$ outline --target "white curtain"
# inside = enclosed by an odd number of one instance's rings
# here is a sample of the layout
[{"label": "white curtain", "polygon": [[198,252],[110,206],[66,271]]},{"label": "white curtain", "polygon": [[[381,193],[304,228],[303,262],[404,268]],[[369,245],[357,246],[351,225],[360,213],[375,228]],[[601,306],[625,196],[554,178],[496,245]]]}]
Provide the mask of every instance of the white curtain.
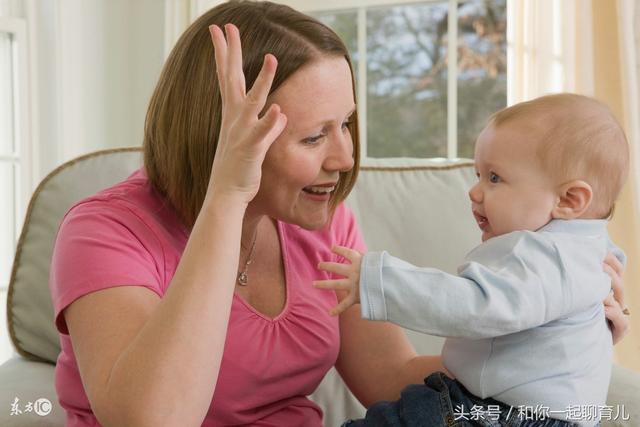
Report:
[{"label": "white curtain", "polygon": [[508,7],[508,105],[551,93],[565,91],[593,95],[594,90],[592,42],[591,19],[591,0],[509,0]]},{"label": "white curtain", "polygon": [[[616,208],[620,215],[612,221],[610,229],[613,237],[619,239],[620,244],[627,252],[629,259],[626,276],[626,303],[633,314],[630,318],[632,325],[630,335],[615,350],[621,364],[640,372],[640,276],[640,219],[639,215],[640,211],[640,94],[638,84],[640,68],[638,62],[640,55],[640,9],[635,0],[616,0],[617,15],[609,18],[609,26],[617,29],[617,40],[618,62],[602,60],[600,66],[617,65],[617,74],[614,67],[602,71],[602,77],[608,84],[601,92],[603,98],[607,97],[614,104],[616,99],[615,92],[618,91],[618,117],[625,127],[631,151],[631,169],[628,183]],[[611,51],[616,49],[612,42],[602,45],[600,50]],[[602,0],[597,0],[601,11],[610,6]],[[617,79],[620,83],[619,88],[613,84]]]}]

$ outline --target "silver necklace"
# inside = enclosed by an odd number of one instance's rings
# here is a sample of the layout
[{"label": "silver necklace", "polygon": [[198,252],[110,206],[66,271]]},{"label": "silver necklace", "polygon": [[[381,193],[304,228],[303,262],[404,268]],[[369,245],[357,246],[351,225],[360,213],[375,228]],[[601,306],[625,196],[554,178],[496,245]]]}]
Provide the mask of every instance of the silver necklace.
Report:
[{"label": "silver necklace", "polygon": [[240,286],[247,286],[248,282],[248,271],[249,265],[253,262],[253,258],[257,237],[257,229],[256,229],[250,251],[246,261],[243,270],[239,271],[237,277],[237,281]]}]

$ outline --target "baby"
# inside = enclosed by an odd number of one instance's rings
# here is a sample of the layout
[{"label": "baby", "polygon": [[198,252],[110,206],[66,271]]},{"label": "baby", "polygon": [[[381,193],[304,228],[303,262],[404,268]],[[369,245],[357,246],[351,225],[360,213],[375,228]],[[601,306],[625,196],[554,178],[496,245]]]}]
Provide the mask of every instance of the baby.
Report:
[{"label": "baby", "polygon": [[[470,410],[484,411],[486,421],[493,410],[493,422],[528,418],[534,426],[594,425],[598,423],[598,413],[580,416],[580,412],[605,405],[612,364],[612,338],[605,319],[603,301],[610,291],[610,277],[603,271],[602,262],[610,251],[623,263],[624,255],[608,239],[607,224],[628,172],[628,146],[624,133],[607,107],[592,98],[571,94],[557,94],[514,105],[493,115],[475,143],[475,166],[478,182],[469,190],[472,212],[482,232],[483,243],[470,252],[455,276],[433,268],[419,268],[383,252],[362,254],[348,248],[334,247],[334,252],[348,260],[344,263],[322,262],[319,268],[345,277],[314,282],[315,287],[346,291],[346,295],[331,313],[336,315],[358,302],[364,319],[388,321],[424,333],[447,337],[442,353],[443,363],[455,380],[440,372],[426,378],[424,385],[407,386],[398,402],[379,402],[369,409],[364,420],[350,421],[345,425],[449,425],[471,419]],[[494,425],[477,417],[473,425]]]}]

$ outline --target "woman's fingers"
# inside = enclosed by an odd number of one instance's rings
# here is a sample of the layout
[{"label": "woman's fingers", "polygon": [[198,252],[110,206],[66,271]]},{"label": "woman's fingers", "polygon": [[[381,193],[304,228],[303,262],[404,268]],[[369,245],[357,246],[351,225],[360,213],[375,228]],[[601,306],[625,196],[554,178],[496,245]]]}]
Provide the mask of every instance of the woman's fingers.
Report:
[{"label": "woman's fingers", "polygon": [[611,287],[613,291],[613,295],[614,297],[623,309],[626,308],[624,297],[624,288],[622,276],[624,269],[623,265],[619,261],[616,257],[609,253],[605,259],[604,267],[604,271],[610,276],[611,280]]},{"label": "woman's fingers", "polygon": [[264,154],[268,148],[285,128],[287,121],[286,115],[282,114],[280,108],[277,104],[272,104],[262,118],[258,122],[253,129],[255,140],[266,143],[267,147],[265,147]]},{"label": "woman's fingers", "polygon": [[239,29],[234,24],[226,24],[225,28],[227,44],[227,57],[225,85],[225,93],[228,101],[235,104],[241,102],[244,98],[246,93],[245,80],[242,65],[242,53]]},{"label": "woman's fingers", "polygon": [[254,117],[258,115],[263,109],[270,91],[277,67],[277,61],[274,55],[268,54],[264,58],[262,68],[255,81],[252,87],[246,96],[247,106],[246,112],[249,116]]},{"label": "woman's fingers", "polygon": [[220,93],[224,95],[224,85],[226,73],[227,57],[227,44],[223,31],[216,25],[211,25],[209,29],[214,47],[214,52],[218,82],[220,89]]},{"label": "woman's fingers", "polygon": [[242,65],[242,54],[239,30],[232,24],[226,24],[224,33],[217,25],[211,25],[209,28],[214,47],[214,51],[218,81],[219,86],[222,99],[226,102],[230,102],[235,105],[242,101],[245,95],[245,80]]},{"label": "woman's fingers", "polygon": [[627,316],[623,312],[620,306],[611,293],[604,301],[605,307],[605,315],[609,323],[612,334],[613,344],[617,344],[629,331],[630,327],[630,323]]},{"label": "woman's fingers", "polygon": [[[235,25],[226,23],[225,28],[226,36],[218,26],[214,25],[209,27],[215,51],[215,57],[218,80],[223,101],[227,101],[233,105],[238,105],[244,101],[246,106],[247,118],[256,117],[264,108],[274,78],[277,65],[277,59],[271,54],[265,55],[262,68],[250,92],[246,93],[244,73],[242,67],[242,51],[239,31]],[[255,131],[263,138],[268,136],[272,130],[275,135],[274,139],[279,134],[286,123],[286,117],[280,114],[279,110],[272,116],[264,118]]]},{"label": "woman's fingers", "polygon": [[609,265],[616,271],[618,275],[622,276],[622,275],[624,271],[624,266],[616,256],[612,253],[608,253],[606,257],[605,258],[605,263]]}]

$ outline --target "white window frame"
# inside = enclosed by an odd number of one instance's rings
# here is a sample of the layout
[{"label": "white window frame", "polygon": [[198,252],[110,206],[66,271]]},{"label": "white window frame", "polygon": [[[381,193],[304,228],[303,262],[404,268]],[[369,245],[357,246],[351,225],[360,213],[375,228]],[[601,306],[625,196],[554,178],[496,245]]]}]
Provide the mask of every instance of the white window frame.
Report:
[{"label": "white window frame", "polygon": [[[358,19],[358,54],[364,64],[366,61],[366,9],[383,6],[406,5],[432,3],[441,3],[448,1],[448,20],[449,38],[455,40],[455,46],[458,39],[457,4],[465,0],[325,0],[321,2],[314,0],[286,0],[281,2],[304,12],[321,12],[349,10],[357,9]],[[447,94],[448,98],[447,111],[447,159],[458,159],[457,114],[458,107],[457,84],[458,77],[457,62],[457,49],[448,49],[447,65],[448,81]],[[359,131],[363,164],[367,163],[367,141],[366,90],[367,86],[366,75],[367,67],[359,67],[357,76],[358,84],[357,90],[359,122],[360,121]],[[507,84],[507,99],[510,89],[509,83]]]},{"label": "white window frame", "polygon": [[[23,219],[29,192],[32,186],[31,177],[31,160],[30,131],[28,119],[29,103],[28,85],[29,80],[27,24],[24,19],[13,17],[0,16],[0,32],[11,34],[14,44],[13,62],[14,88],[14,137],[15,143],[13,153],[9,154],[0,154],[0,162],[9,163],[18,167],[19,173],[15,176],[12,206],[14,227],[12,236],[3,236],[2,238],[12,238],[14,251],[16,246]],[[0,283],[0,291],[6,291],[8,287],[8,283]]]}]

